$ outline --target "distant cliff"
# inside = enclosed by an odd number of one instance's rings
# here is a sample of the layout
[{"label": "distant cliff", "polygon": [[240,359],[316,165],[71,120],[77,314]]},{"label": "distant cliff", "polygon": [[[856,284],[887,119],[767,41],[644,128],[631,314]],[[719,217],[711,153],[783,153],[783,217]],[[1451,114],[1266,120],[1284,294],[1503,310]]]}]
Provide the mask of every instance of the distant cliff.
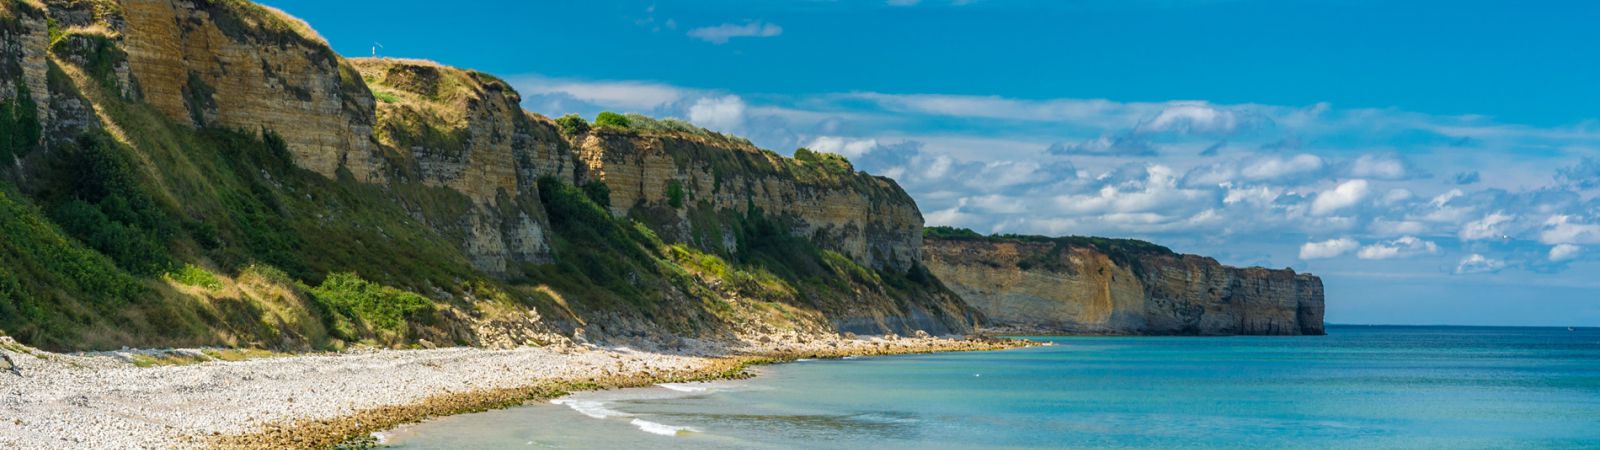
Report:
[{"label": "distant cliff", "polygon": [[989,318],[989,326],[1004,331],[1079,334],[1221,335],[1323,335],[1323,287],[1320,278],[1287,270],[1227,267],[1208,257],[1177,254],[1163,247],[1139,241],[1096,238],[989,237],[963,230],[932,227],[923,245],[928,268],[962,298]]}]

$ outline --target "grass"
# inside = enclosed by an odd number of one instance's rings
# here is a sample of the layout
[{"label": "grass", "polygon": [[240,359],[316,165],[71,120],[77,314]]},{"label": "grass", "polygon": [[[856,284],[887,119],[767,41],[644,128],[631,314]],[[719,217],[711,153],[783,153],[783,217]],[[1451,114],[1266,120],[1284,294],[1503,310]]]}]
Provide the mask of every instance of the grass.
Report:
[{"label": "grass", "polygon": [[192,264],[185,264],[180,268],[165,275],[166,278],[172,281],[183,285],[197,287],[210,291],[216,291],[222,289],[223,285],[216,275],[204,269]]}]

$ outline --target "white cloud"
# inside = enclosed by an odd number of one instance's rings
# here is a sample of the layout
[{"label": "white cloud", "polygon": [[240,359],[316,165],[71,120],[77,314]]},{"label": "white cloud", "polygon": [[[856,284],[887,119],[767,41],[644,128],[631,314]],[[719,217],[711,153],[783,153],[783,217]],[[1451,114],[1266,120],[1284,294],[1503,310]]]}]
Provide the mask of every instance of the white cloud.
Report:
[{"label": "white cloud", "polygon": [[732,38],[747,37],[773,37],[781,35],[783,31],[782,27],[776,24],[757,21],[752,21],[741,25],[739,24],[726,23],[718,26],[697,28],[688,31],[688,36],[718,45],[725,44]]},{"label": "white cloud", "polygon": [[1362,248],[1357,255],[1359,259],[1378,260],[1400,258],[1407,258],[1421,255],[1438,253],[1439,249],[1436,243],[1420,239],[1413,236],[1406,236],[1384,243],[1376,243]]},{"label": "white cloud", "polygon": [[1407,178],[1407,167],[1404,161],[1393,155],[1369,155],[1362,156],[1351,164],[1349,174],[1354,177],[1384,180],[1398,180]]},{"label": "white cloud", "polygon": [[[614,108],[626,111],[649,111],[659,107],[677,102],[691,95],[691,91],[673,86],[659,83],[636,81],[582,81],[547,78],[536,76],[512,78],[512,82],[518,91],[526,95],[548,95],[553,94],[566,95],[578,100],[609,108]],[[555,114],[559,111],[548,111]]]},{"label": "white cloud", "polygon": [[1582,247],[1570,244],[1558,244],[1549,250],[1548,259],[1553,262],[1559,262],[1568,261],[1576,258],[1581,251]]},{"label": "white cloud", "polygon": [[1326,215],[1356,205],[1367,196],[1369,188],[1366,180],[1357,179],[1342,183],[1333,189],[1318,194],[1312,204],[1311,211],[1313,215]]},{"label": "white cloud", "polygon": [[1377,219],[1369,226],[1369,230],[1378,235],[1383,236],[1410,235],[1419,234],[1427,231],[1427,225],[1421,222],[1408,220],[1399,220]]},{"label": "white cloud", "polygon": [[1157,132],[1176,132],[1190,134],[1232,134],[1239,126],[1240,119],[1234,112],[1214,107],[1205,103],[1183,102],[1175,102],[1137,129],[1142,132],[1152,131]]},{"label": "white cloud", "polygon": [[1459,232],[1458,237],[1464,241],[1491,239],[1498,239],[1506,236],[1505,225],[1516,217],[1500,212],[1495,212],[1479,220],[1465,224]]},{"label": "white cloud", "polygon": [[1308,154],[1299,154],[1287,159],[1276,156],[1264,157],[1247,165],[1240,171],[1241,175],[1249,179],[1264,180],[1277,179],[1289,176],[1317,171],[1323,168],[1324,164],[1322,158]]},{"label": "white cloud", "polygon": [[1305,260],[1327,259],[1341,256],[1358,248],[1360,244],[1355,240],[1348,238],[1339,238],[1330,240],[1318,242],[1306,242],[1301,246],[1299,255],[1300,259]]},{"label": "white cloud", "polygon": [[1600,244],[1600,225],[1594,224],[1574,223],[1571,216],[1565,215],[1554,215],[1544,223],[1545,228],[1541,233],[1539,239],[1541,243],[1550,244]]},{"label": "white cloud", "polygon": [[1459,274],[1488,273],[1496,272],[1505,268],[1506,264],[1499,260],[1488,258],[1480,254],[1473,254],[1464,258],[1459,262],[1455,272]]},{"label": "white cloud", "polygon": [[706,97],[698,99],[689,109],[688,114],[690,121],[703,127],[718,131],[728,132],[739,128],[744,124],[746,104],[740,97],[733,95],[727,95],[718,97]]},{"label": "white cloud", "polygon": [[839,154],[851,159],[867,154],[879,146],[877,139],[855,139],[832,136],[822,136],[815,139],[804,147],[816,151]]}]

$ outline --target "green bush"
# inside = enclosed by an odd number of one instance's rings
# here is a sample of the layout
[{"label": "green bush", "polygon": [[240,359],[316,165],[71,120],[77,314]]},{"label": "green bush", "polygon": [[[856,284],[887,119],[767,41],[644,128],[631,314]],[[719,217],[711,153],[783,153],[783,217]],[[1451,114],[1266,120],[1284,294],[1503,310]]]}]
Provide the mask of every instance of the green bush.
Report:
[{"label": "green bush", "polygon": [[9,166],[12,159],[26,156],[39,145],[42,137],[42,130],[38,121],[37,108],[26,85],[22,83],[17,83],[16,96],[10,100],[0,101],[0,169]]},{"label": "green bush", "polygon": [[608,111],[599,113],[595,121],[595,125],[602,127],[612,127],[622,129],[626,129],[630,128],[631,122],[628,116]]},{"label": "green bush", "polygon": [[185,264],[180,268],[167,274],[166,277],[175,282],[185,285],[203,288],[204,289],[213,291],[223,288],[222,283],[213,273],[192,264]]},{"label": "green bush", "polygon": [[611,205],[610,193],[609,186],[601,181],[592,181],[585,183],[582,187],[582,191],[587,198],[595,204],[605,208]]},{"label": "green bush", "polygon": [[668,184],[666,194],[670,206],[674,208],[682,208],[684,205],[685,192],[681,181],[677,180],[671,180]]},{"label": "green bush", "polygon": [[387,92],[379,91],[373,91],[373,95],[375,99],[381,102],[386,103],[395,103],[399,101],[399,99],[395,94]]},{"label": "green bush", "polygon": [[119,144],[103,132],[85,133],[74,145],[63,146],[44,183],[46,209],[51,218],[72,236],[113,259],[119,267],[139,275],[159,275],[173,267],[173,261],[167,250],[168,243],[178,228],[172,217],[152,198],[142,190],[128,153],[119,148]]},{"label": "green bush", "polygon": [[588,132],[590,128],[589,124],[582,116],[575,114],[567,114],[556,119],[555,121],[558,125],[563,133],[569,136],[577,136]]},{"label": "green bush", "polygon": [[336,273],[330,275],[318,286],[310,290],[317,299],[339,310],[352,314],[370,327],[403,333],[408,322],[428,322],[436,310],[434,303],[417,294],[370,282],[353,273]]}]

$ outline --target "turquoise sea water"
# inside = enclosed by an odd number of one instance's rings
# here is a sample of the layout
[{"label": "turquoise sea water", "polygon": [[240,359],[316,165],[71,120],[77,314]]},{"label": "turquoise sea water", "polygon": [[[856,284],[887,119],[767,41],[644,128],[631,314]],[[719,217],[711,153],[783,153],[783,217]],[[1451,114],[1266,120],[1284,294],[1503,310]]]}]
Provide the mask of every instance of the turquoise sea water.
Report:
[{"label": "turquoise sea water", "polygon": [[549,404],[452,417],[391,431],[387,439],[400,448],[1338,448],[1600,448],[1600,329],[1334,326],[1323,337],[1230,337],[1226,338],[1086,337],[1040,338],[1054,346],[993,352],[921,355],[804,362],[761,368],[762,376],[751,380],[580,394]]}]

